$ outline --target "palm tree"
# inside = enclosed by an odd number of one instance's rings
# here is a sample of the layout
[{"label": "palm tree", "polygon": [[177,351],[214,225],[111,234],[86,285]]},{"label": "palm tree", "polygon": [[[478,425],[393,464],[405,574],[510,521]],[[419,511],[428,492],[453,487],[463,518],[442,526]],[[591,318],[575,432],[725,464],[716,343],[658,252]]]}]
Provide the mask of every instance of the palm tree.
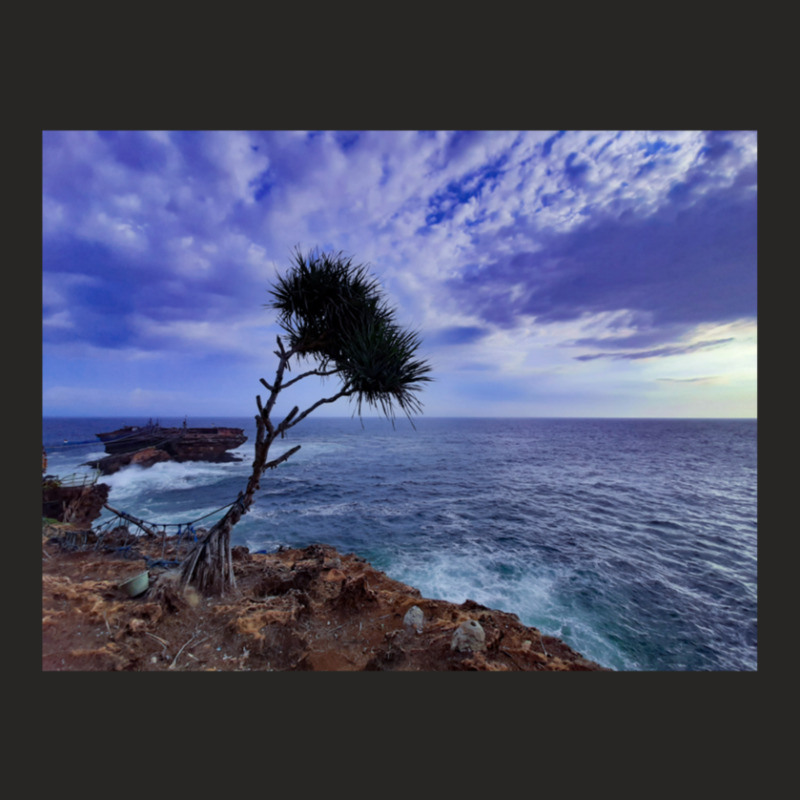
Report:
[{"label": "palm tree", "polygon": [[[270,291],[274,299],[267,307],[278,311],[278,322],[285,334],[277,336],[277,367],[272,383],[259,379],[269,393],[265,403],[257,395],[255,458],[246,488],[218,523],[198,542],[180,566],[182,584],[194,583],[201,592],[220,595],[236,587],[231,556],[230,535],[234,526],[251,506],[263,472],[284,462],[300,449],[299,444],[272,460],[267,460],[271,444],[319,407],[346,397],[353,399],[360,417],[364,403],[380,411],[394,423],[397,408],[413,423],[412,414],[421,413],[422,406],[416,395],[429,378],[430,366],[415,355],[421,342],[418,334],[401,328],[395,321],[395,309],[387,304],[375,279],[370,277],[366,265],[354,265],[352,259],[341,254],[311,251],[305,256],[296,248],[291,266]],[[271,418],[278,393],[311,376],[339,379],[338,389],[328,397],[323,397],[301,412],[297,405],[277,425]],[[293,360],[310,362],[310,369],[288,380],[284,377]]]}]

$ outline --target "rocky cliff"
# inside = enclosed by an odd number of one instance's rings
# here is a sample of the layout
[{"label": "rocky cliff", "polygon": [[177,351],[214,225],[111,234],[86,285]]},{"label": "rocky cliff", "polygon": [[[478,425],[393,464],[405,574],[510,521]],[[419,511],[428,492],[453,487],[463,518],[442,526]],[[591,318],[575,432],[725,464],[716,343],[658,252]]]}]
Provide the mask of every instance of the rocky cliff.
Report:
[{"label": "rocky cliff", "polygon": [[[132,547],[130,535],[122,527],[101,537],[85,531],[79,548],[71,526],[49,526],[43,530],[43,670],[230,671],[596,671],[605,669],[580,655],[561,641],[522,624],[516,615],[490,609],[470,600],[460,604],[422,597],[417,589],[393,580],[358,556],[321,545],[254,555],[242,547],[234,548],[237,594],[222,598],[201,597],[191,589],[181,592],[173,566],[182,555],[179,540],[139,536]],[[131,599],[119,584],[148,568],[149,586],[144,593]]]},{"label": "rocky cliff", "polygon": [[62,522],[69,522],[81,527],[89,526],[100,514],[109,494],[110,488],[107,484],[99,483],[83,486],[64,486],[54,476],[48,476],[43,480],[42,493],[42,516]]}]

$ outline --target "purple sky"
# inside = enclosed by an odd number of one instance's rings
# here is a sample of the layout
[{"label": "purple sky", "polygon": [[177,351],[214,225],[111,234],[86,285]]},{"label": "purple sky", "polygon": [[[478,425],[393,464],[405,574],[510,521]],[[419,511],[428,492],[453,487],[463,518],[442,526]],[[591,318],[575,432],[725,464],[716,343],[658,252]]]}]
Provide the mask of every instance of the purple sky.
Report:
[{"label": "purple sky", "polygon": [[[442,132],[381,131],[133,132],[48,131],[43,134],[43,413],[47,416],[252,416],[256,397],[275,373],[275,319],[266,306],[273,278],[288,267],[294,247],[340,250],[369,266],[398,310],[397,320],[420,333],[434,379],[420,395],[428,416],[755,417],[757,372],[757,137],[755,132],[512,131]],[[304,380],[288,391],[281,411],[334,393],[335,384]],[[343,400],[317,414],[351,416],[354,407]]]}]

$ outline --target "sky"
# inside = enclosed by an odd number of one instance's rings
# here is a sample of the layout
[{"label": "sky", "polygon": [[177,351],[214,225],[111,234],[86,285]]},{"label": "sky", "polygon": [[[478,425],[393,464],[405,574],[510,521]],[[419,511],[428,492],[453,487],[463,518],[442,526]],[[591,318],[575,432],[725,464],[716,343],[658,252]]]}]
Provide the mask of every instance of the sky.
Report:
[{"label": "sky", "polygon": [[[377,278],[401,325],[418,332],[432,378],[419,395],[426,417],[757,417],[757,133],[743,131],[50,131],[42,135],[42,410],[44,416],[196,417],[249,417],[257,413],[256,398],[275,374],[278,325],[268,302],[275,278],[289,269],[295,250],[342,252]],[[278,415],[336,393],[336,379],[309,377],[281,393]],[[315,412],[320,416],[353,416],[355,405],[344,398]]]}]

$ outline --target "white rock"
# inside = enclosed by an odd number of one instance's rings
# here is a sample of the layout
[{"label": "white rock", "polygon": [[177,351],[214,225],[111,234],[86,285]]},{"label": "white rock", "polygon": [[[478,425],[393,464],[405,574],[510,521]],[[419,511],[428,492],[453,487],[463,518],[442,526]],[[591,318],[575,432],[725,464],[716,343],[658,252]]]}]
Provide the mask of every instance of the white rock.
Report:
[{"label": "white rock", "polygon": [[421,633],[424,625],[424,616],[422,610],[414,604],[406,613],[403,620],[403,624],[406,628],[415,629],[417,633]]},{"label": "white rock", "polygon": [[467,620],[460,625],[454,633],[451,643],[451,649],[460,652],[484,650],[486,646],[485,641],[485,633],[480,623],[475,620]]}]

